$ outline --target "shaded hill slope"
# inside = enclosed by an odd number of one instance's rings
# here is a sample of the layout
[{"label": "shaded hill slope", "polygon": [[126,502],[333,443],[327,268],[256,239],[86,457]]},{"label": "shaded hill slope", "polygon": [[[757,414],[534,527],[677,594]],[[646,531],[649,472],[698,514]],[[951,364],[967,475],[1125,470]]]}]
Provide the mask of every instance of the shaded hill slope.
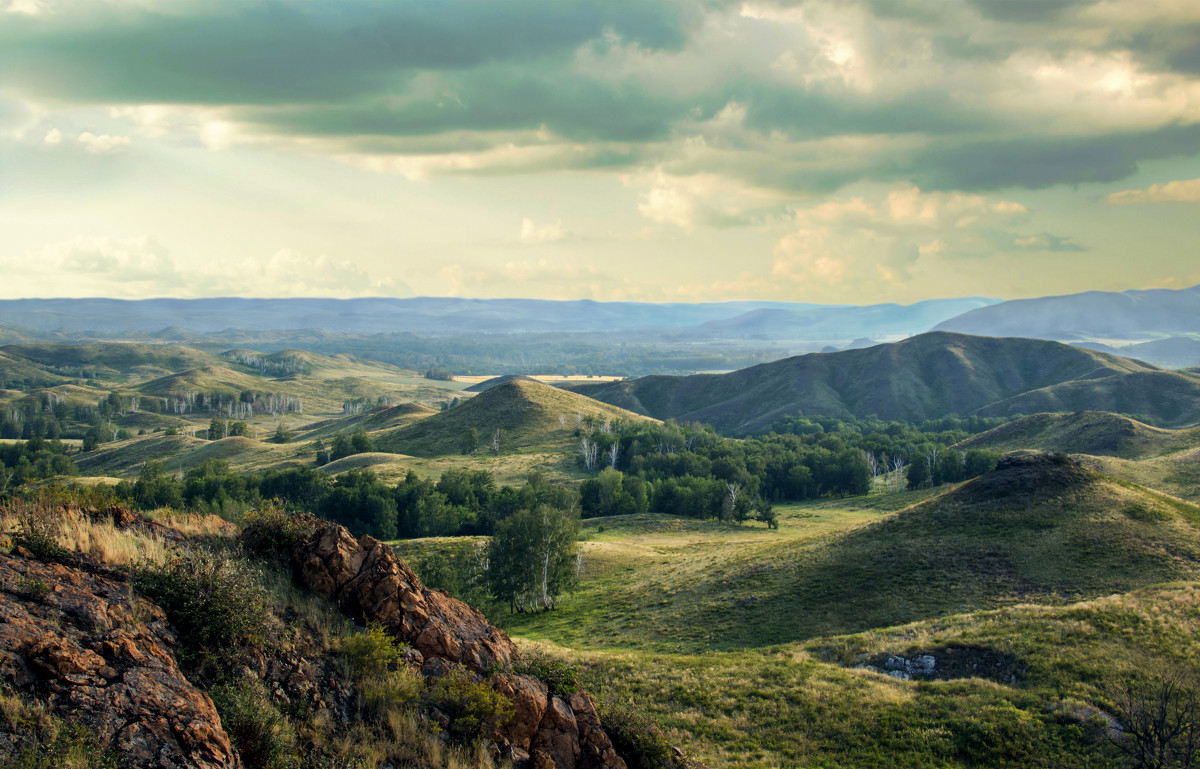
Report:
[{"label": "shaded hill slope", "polygon": [[1187,372],[1154,370],[1150,371],[1133,371],[1126,374],[1092,379],[1081,379],[1035,389],[983,407],[976,412],[982,416],[1011,416],[1052,411],[1069,412],[1088,410],[1116,412],[1153,424],[1168,427],[1182,427],[1200,423],[1200,376]]},{"label": "shaded hill slope", "polygon": [[532,380],[514,379],[486,391],[448,410],[377,437],[375,441],[377,449],[422,456],[459,453],[464,434],[475,429],[482,447],[498,429],[502,431],[505,450],[564,445],[574,440],[576,414],[621,420],[646,420],[645,416]]},{"label": "shaded hill slope", "polygon": [[49,372],[69,376],[108,379],[132,377],[144,380],[161,376],[166,373],[211,366],[227,366],[227,362],[214,355],[183,346],[127,343],[104,343],[79,345],[46,344],[32,345],[9,345],[3,348],[6,354]]},{"label": "shaded hill slope", "polygon": [[1122,592],[1153,584],[1200,576],[1200,508],[1094,472],[1064,458],[1035,455],[1006,457],[995,470],[942,495],[872,525],[848,533],[790,564],[792,586],[754,607],[760,612],[788,612],[806,632],[842,632],[896,624],[939,615],[1034,600],[1054,603]]},{"label": "shaded hill slope", "polygon": [[959,450],[986,449],[1003,452],[1022,450],[1110,456],[1132,459],[1151,457],[1185,449],[1200,443],[1200,430],[1172,430],[1157,428],[1118,414],[1096,411],[1069,413],[1042,413],[1020,418],[969,438],[956,445]]},{"label": "shaded hill slope", "polygon": [[[723,431],[734,433],[760,431],[781,417],[798,414],[867,417],[916,421],[954,414],[965,415],[1029,391],[1078,380],[1098,380],[1131,373],[1151,373],[1160,371],[1147,364],[1048,341],[981,337],[935,332],[894,343],[856,350],[803,355],[724,374],[680,377],[656,376],[597,385],[574,385],[571,389],[594,398],[661,419],[671,418],[706,422]],[[1028,402],[1026,413],[1049,410]],[[1196,379],[1196,394],[1200,397],[1200,379]]]}]

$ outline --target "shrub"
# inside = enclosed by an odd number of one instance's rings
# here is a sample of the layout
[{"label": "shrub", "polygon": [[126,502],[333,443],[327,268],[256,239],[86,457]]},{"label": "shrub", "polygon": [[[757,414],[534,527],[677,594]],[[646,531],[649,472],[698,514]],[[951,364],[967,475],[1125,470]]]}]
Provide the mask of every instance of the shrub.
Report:
[{"label": "shrub", "polygon": [[464,668],[457,668],[430,683],[425,695],[426,703],[444,712],[450,719],[449,731],[454,737],[466,741],[477,740],[488,731],[509,721],[515,712],[510,701],[483,682],[477,682]]},{"label": "shrub", "polygon": [[631,704],[609,695],[596,702],[599,717],[617,752],[626,762],[630,769],[687,769],[695,764],[679,754],[666,738],[658,725],[652,717],[637,709]]},{"label": "shrub", "polygon": [[409,648],[407,644],[395,641],[381,623],[373,622],[368,624],[366,631],[346,637],[338,644],[338,651],[347,661],[355,678],[362,679],[386,674],[403,664],[405,650]]},{"label": "shrub", "polygon": [[418,702],[424,688],[424,678],[416,670],[406,667],[363,680],[358,683],[359,700],[362,713],[366,716],[383,721],[388,720],[391,715]]},{"label": "shrub", "polygon": [[513,673],[532,676],[546,683],[551,693],[560,696],[568,695],[579,691],[581,687],[577,670],[564,661],[535,650],[524,653],[521,659],[513,665]]},{"label": "shrub", "polygon": [[224,684],[216,687],[209,693],[221,718],[222,726],[238,750],[245,765],[251,769],[287,769],[298,766],[296,735],[291,725],[271,702],[263,685],[257,681],[246,681],[234,684]]},{"label": "shrub", "polygon": [[268,595],[261,583],[262,575],[245,561],[205,549],[193,549],[184,551],[163,565],[147,564],[137,567],[133,573],[134,584],[163,608],[172,624],[179,630],[185,651],[194,657],[209,654],[229,655],[230,651],[260,643],[263,639],[267,615]]},{"label": "shrub", "polygon": [[297,516],[286,511],[279,500],[272,501],[245,514],[243,521],[242,541],[248,551],[283,565],[289,565],[292,553],[297,544],[312,531],[314,520],[311,516]]},{"label": "shrub", "polygon": [[60,557],[67,552],[58,543],[63,517],[60,511],[48,504],[36,502],[28,504],[21,500],[14,500],[5,511],[17,519],[17,529],[15,541],[43,559]]}]

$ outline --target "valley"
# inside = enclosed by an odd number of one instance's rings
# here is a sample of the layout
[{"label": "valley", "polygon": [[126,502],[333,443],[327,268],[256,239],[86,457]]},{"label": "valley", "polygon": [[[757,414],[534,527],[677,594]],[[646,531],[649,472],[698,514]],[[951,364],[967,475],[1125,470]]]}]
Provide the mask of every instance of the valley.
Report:
[{"label": "valley", "polygon": [[[12,345],[0,349],[6,377],[25,383],[0,393],[12,462],[5,460],[10,495],[97,494],[156,516],[164,506],[213,513],[244,527],[265,504],[316,515],[386,540],[423,581],[479,608],[537,663],[567,666],[602,701],[625,703],[698,766],[896,766],[974,766],[1023,767],[1041,758],[1121,767],[1102,733],[1116,681],[1140,679],[1153,666],[1193,664],[1200,652],[1189,631],[1200,621],[1200,445],[1196,375],[1053,342],[975,337],[937,332],[890,344],[796,357],[726,374],[643,378],[435,377],[355,356],[239,349],[215,353],[160,344]],[[512,613],[486,581],[489,544],[515,510],[548,507],[581,511],[573,586],[556,599],[553,610]]]}]

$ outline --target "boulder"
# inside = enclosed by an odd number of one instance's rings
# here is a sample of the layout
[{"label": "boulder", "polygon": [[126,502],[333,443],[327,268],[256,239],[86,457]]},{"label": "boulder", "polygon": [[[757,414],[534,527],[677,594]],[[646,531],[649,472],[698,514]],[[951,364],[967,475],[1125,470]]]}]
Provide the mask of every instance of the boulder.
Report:
[{"label": "boulder", "polygon": [[242,765],[224,730],[210,698],[183,678],[172,649],[177,642],[161,609],[141,598],[116,577],[98,575],[56,563],[46,563],[0,554],[0,683],[25,697],[45,703],[52,713],[84,722],[98,737],[102,745],[115,749],[122,765],[159,769],[226,769]]}]

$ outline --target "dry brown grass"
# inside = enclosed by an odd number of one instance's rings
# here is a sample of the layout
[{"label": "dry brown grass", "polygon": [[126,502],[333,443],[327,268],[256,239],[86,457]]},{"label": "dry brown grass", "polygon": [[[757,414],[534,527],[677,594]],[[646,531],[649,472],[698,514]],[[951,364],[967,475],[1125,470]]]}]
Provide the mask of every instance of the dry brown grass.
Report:
[{"label": "dry brown grass", "polygon": [[0,506],[0,531],[12,539],[24,528],[35,526],[59,547],[69,551],[85,554],[107,565],[114,566],[145,562],[163,563],[170,557],[170,544],[156,532],[135,528],[121,529],[115,526],[110,518],[93,519],[78,509],[53,508],[45,504],[29,503],[17,499]]}]

